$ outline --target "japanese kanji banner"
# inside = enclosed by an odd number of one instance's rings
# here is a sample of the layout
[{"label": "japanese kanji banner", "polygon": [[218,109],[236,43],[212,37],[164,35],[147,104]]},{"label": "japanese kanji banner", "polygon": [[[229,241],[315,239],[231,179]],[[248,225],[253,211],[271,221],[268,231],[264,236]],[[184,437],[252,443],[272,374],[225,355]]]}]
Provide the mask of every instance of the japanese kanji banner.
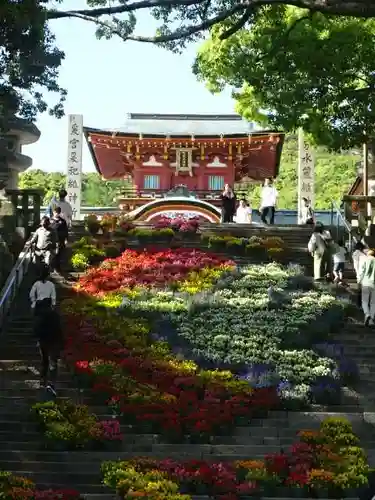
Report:
[{"label": "japanese kanji banner", "polygon": [[73,211],[73,220],[80,220],[81,195],[82,173],[82,156],[83,134],[83,115],[68,115],[68,151],[67,168],[66,189],[68,194],[67,201],[71,204]]},{"label": "japanese kanji banner", "polygon": [[313,147],[305,140],[303,130],[299,128],[298,137],[298,222],[302,223],[302,215],[301,210],[303,206],[303,198],[306,198],[309,202],[312,208],[314,208],[315,188],[314,184],[315,178],[315,161]]}]

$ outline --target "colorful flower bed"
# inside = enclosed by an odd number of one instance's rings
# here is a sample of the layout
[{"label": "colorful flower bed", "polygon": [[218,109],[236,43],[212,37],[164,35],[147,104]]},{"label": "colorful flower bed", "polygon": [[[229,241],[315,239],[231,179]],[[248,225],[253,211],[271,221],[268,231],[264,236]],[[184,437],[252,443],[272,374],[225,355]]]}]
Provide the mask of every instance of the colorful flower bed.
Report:
[{"label": "colorful flower bed", "polygon": [[50,489],[48,490],[41,490],[37,488],[34,482],[27,478],[15,475],[9,472],[0,471],[0,498],[4,500],[19,500],[23,499],[38,500],[79,500],[83,498],[77,491],[71,489],[55,490]]},{"label": "colorful flower bed", "polygon": [[59,450],[82,448],[98,449],[105,448],[111,448],[122,441],[122,435],[120,429],[120,424],[118,420],[112,419],[108,421],[99,421],[96,416],[90,413],[88,407],[83,405],[77,405],[72,402],[67,400],[56,402],[52,402],[38,403],[32,406],[31,411],[33,416],[41,427],[45,439],[46,447]]},{"label": "colorful flower bed", "polygon": [[100,267],[90,270],[80,280],[78,289],[101,299],[105,307],[121,307],[122,314],[132,318],[137,317],[148,318],[153,339],[166,340],[172,347],[173,352],[193,360],[202,368],[229,370],[255,387],[278,386],[283,399],[298,404],[334,402],[340,395],[340,380],[353,376],[356,367],[341,354],[318,354],[312,346],[326,342],[332,328],[336,328],[344,316],[345,304],[328,293],[307,288],[299,266],[284,267],[274,264],[249,266],[237,271],[233,263],[215,255],[196,250],[169,250],[127,251],[119,258],[106,260]]},{"label": "colorful flower bed", "polygon": [[223,500],[234,500],[245,497],[278,496],[288,498],[296,497],[323,498],[344,498],[351,495],[356,498],[356,489],[367,484],[367,477],[370,471],[365,454],[361,448],[349,422],[344,419],[329,418],[322,423],[319,431],[300,431],[300,440],[287,451],[268,455],[262,460],[249,460],[237,462],[208,462],[197,460],[178,462],[171,460],[162,460],[138,459],[130,461],[106,462],[102,465],[104,484],[116,491],[121,498],[140,497],[182,500],[191,497],[186,495],[206,495]]},{"label": "colorful flower bed", "polygon": [[163,251],[151,249],[147,251],[139,251],[127,250],[119,257],[115,259],[109,259],[99,268],[95,268],[87,272],[80,280],[78,289],[94,295],[106,293],[112,291],[121,292],[136,286],[150,286],[159,288],[170,285],[178,287],[180,282],[187,280],[195,274],[199,275],[202,269],[206,275],[208,270],[214,270],[212,276],[219,276],[223,272],[234,268],[234,263],[222,257],[217,256],[198,250],[192,250],[180,249]]},{"label": "colorful flower bed", "polygon": [[275,264],[252,266],[240,270],[224,258],[196,250],[172,250],[125,251],[120,258],[107,260],[81,277],[77,286],[77,297],[64,303],[68,340],[65,355],[81,385],[91,387],[95,399],[108,403],[123,421],[143,431],[160,432],[173,441],[208,442],[213,433],[230,433],[230,426],[248,422],[255,416],[281,405],[287,408],[300,408],[312,403],[332,402],[340,396],[340,365],[334,357],[320,356],[312,349],[312,343],[325,342],[330,329],[343,318],[344,306],[331,295],[312,290],[302,291],[308,286],[298,266],[283,267]]},{"label": "colorful flower bed", "polygon": [[[160,432],[170,441],[208,442],[213,433],[228,433],[231,426],[237,423],[247,422],[255,415],[266,412],[278,403],[276,387],[253,389],[247,383],[236,379],[231,373],[201,370],[193,363],[178,360],[168,352],[168,347],[162,342],[150,343],[149,332],[146,322],[139,320],[135,322],[100,309],[84,300],[77,299],[64,303],[67,314],[67,331],[72,333],[68,336],[65,358],[72,367],[80,385],[91,388],[93,397],[102,403],[107,402],[115,413],[126,423],[143,432]],[[86,319],[88,315],[92,316],[90,322]]]}]

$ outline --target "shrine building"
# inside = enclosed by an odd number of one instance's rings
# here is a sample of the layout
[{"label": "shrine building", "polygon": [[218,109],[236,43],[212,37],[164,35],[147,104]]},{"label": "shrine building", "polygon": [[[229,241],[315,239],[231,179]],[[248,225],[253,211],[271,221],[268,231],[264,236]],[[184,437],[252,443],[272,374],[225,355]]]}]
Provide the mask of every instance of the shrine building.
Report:
[{"label": "shrine building", "polygon": [[277,178],[284,137],[284,133],[258,130],[254,124],[244,121],[239,115],[207,115],[147,114],[131,113],[128,118],[124,127],[117,130],[104,130],[85,127],[84,132],[96,169],[104,179],[123,179],[131,182],[132,187],[124,191],[122,201],[129,201],[133,208],[145,203],[145,199],[156,199],[179,186],[183,186],[199,198],[214,201],[227,183],[233,186],[237,183],[262,182],[266,177]]}]

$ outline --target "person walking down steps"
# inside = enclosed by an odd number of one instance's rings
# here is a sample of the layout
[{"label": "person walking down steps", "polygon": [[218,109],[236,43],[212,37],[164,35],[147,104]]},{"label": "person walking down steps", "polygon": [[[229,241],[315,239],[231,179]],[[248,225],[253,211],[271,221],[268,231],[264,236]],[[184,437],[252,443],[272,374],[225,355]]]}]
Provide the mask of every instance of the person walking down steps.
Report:
[{"label": "person walking down steps", "polygon": [[55,310],[56,302],[56,291],[55,286],[49,279],[49,268],[43,267],[41,271],[40,277],[33,285],[30,291],[31,308],[34,314],[34,335],[36,338],[41,358],[40,383],[40,387],[46,389],[48,393],[54,397],[56,396],[56,384],[58,367],[58,363],[63,346],[63,338],[59,315]]},{"label": "person walking down steps", "polygon": [[375,313],[375,253],[373,250],[369,250],[366,257],[363,261],[361,268],[359,272],[359,276],[358,281],[361,286],[362,300],[362,307],[364,314],[364,320],[365,326],[374,325]]}]

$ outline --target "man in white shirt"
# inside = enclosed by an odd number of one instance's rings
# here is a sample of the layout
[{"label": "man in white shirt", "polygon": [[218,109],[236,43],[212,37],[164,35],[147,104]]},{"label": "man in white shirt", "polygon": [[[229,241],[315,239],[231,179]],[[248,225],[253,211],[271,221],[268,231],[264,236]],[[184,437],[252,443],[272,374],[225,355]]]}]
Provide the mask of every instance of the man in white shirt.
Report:
[{"label": "man in white shirt", "polygon": [[55,201],[55,205],[60,207],[61,209],[61,217],[66,221],[69,228],[71,227],[73,212],[72,207],[70,203],[66,201],[67,191],[62,189],[59,193],[59,200]]},{"label": "man in white shirt", "polygon": [[264,224],[268,224],[266,217],[269,215],[270,217],[269,224],[274,225],[275,209],[278,193],[275,187],[274,187],[271,179],[265,179],[265,182],[261,192],[261,205],[260,207],[261,219]]}]

